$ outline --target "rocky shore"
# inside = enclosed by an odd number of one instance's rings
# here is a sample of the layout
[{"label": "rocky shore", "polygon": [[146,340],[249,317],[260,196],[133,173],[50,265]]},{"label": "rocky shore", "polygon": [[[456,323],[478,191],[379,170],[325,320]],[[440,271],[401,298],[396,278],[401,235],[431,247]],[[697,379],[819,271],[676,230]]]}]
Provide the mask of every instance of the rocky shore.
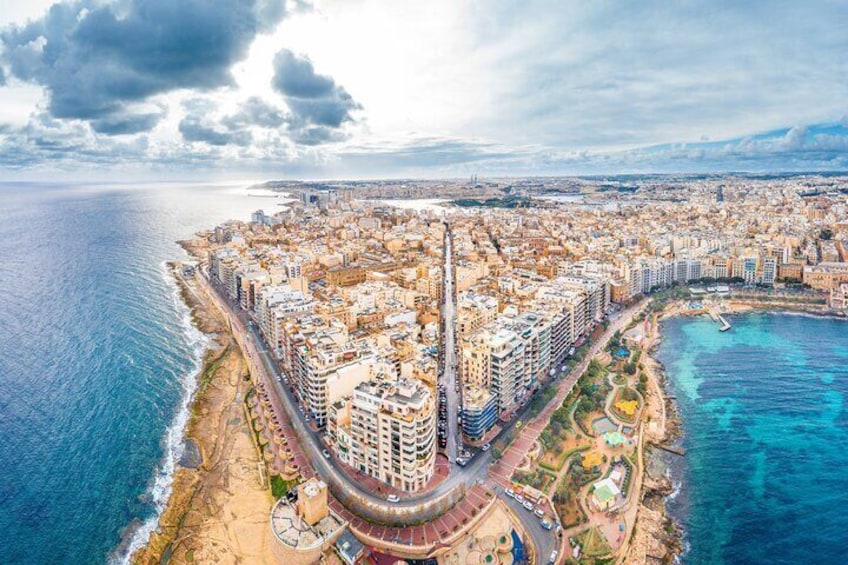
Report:
[{"label": "rocky shore", "polygon": [[659,448],[671,446],[680,437],[681,424],[674,401],[666,395],[666,376],[662,366],[652,354],[659,341],[658,322],[656,318],[652,325],[651,342],[642,358],[643,371],[648,378],[649,393],[647,399],[647,421],[643,426],[644,441],[646,445],[642,469],[643,475],[639,506],[633,535],[622,563],[628,565],[642,565],[662,563],[674,563],[682,550],[682,530],[668,514],[665,507],[666,498],[673,492],[673,486],[668,476],[666,466],[659,454]]},{"label": "rocky shore", "polygon": [[[272,498],[260,466],[264,464],[253,446],[244,410],[244,397],[250,387],[243,358],[218,313],[205,302],[190,279],[183,279],[181,263],[168,265],[180,288],[183,299],[191,310],[195,325],[209,337],[211,343],[198,378],[198,387],[191,406],[191,418],[185,434],[188,450],[175,473],[170,497],[156,529],[146,546],[136,552],[130,560],[137,565],[151,565],[163,563],[272,563],[273,559],[268,548],[267,524]],[[203,240],[180,243],[192,256],[202,256]]]}]

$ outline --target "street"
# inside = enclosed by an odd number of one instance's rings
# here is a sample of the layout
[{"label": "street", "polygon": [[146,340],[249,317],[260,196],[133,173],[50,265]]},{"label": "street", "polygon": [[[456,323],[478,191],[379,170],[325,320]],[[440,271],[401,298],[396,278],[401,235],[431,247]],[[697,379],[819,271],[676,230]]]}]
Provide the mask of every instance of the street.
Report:
[{"label": "street", "polygon": [[457,371],[456,346],[455,338],[456,326],[456,310],[453,274],[452,240],[449,231],[445,237],[444,260],[444,268],[442,320],[443,335],[442,344],[444,355],[444,371],[441,381],[446,392],[447,420],[447,431],[446,435],[447,443],[446,451],[453,473],[457,466],[456,462],[461,442],[461,431],[458,422],[460,399],[459,385]]}]

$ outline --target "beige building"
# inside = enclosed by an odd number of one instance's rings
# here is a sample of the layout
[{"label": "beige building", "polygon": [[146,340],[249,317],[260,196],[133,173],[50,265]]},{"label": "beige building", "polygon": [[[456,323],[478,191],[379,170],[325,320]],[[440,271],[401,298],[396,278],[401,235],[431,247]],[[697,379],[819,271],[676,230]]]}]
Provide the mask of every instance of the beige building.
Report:
[{"label": "beige building", "polygon": [[359,384],[353,392],[352,398],[335,404],[331,412],[334,422],[328,429],[334,430],[335,451],[343,462],[402,491],[414,492],[423,488],[434,475],[436,448],[435,438],[436,416],[433,396],[428,388],[418,381],[402,379],[397,381],[370,381]]}]

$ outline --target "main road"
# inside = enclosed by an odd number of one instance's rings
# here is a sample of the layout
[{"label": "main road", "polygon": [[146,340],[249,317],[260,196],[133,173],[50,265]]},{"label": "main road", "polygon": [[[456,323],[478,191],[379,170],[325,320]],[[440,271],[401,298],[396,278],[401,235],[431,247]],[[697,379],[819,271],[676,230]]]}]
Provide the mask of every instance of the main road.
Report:
[{"label": "main road", "polygon": [[456,295],[454,287],[454,273],[452,251],[452,235],[446,223],[444,250],[443,284],[442,329],[443,372],[441,381],[445,386],[446,391],[447,423],[447,438],[446,452],[451,466],[450,469],[452,473],[462,468],[456,465],[456,460],[461,443],[460,428],[458,422],[460,402],[460,389],[457,372],[456,337]]}]

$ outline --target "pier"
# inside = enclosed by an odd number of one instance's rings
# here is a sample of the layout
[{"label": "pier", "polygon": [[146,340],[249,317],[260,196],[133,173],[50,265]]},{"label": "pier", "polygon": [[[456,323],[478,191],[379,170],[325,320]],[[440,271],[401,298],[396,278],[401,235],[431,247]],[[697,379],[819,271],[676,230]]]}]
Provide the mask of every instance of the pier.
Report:
[{"label": "pier", "polygon": [[712,320],[720,324],[719,331],[723,332],[728,331],[732,327],[728,321],[720,314],[711,308],[707,311]]},{"label": "pier", "polygon": [[655,446],[664,451],[680,456],[685,456],[686,452],[682,447],[671,446],[667,446],[659,444]]}]

